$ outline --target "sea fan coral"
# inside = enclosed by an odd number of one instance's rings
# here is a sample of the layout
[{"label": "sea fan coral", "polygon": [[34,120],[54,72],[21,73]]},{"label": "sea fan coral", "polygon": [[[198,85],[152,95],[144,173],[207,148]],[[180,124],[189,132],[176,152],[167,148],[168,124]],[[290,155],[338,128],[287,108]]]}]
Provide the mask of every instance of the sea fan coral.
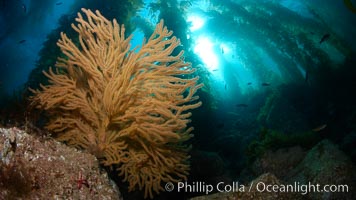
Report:
[{"label": "sea fan coral", "polygon": [[131,36],[124,38],[125,28],[117,23],[115,19],[111,22],[101,15],[99,11],[93,12],[89,10],[82,9],[86,16],[86,20],[79,12],[76,19],[77,25],[72,24],[72,28],[78,33],[79,39],[76,44],[63,33],[57,44],[64,55],[58,59],[55,69],[50,68],[48,72],[44,72],[49,80],[49,85],[42,85],[40,90],[31,90],[34,94],[31,98],[33,105],[40,109],[46,110],[50,118],[46,128],[55,134],[59,140],[76,147],[87,150],[95,154],[104,165],[110,165],[117,164],[120,175],[129,183],[129,190],[139,189],[144,191],[144,195],[152,198],[154,193],[158,193],[163,190],[162,184],[169,181],[176,182],[187,178],[189,169],[188,154],[189,147],[184,143],[192,137],[192,127],[188,127],[189,119],[191,114],[188,110],[196,108],[202,105],[195,93],[203,85],[197,83],[199,77],[193,77],[194,70],[190,63],[183,61],[183,51],[176,55],[172,55],[173,51],[180,43],[176,37],[172,37],[172,31],[168,31],[161,21],[156,27],[153,33],[148,40],[143,42],[140,48],[130,49]]}]

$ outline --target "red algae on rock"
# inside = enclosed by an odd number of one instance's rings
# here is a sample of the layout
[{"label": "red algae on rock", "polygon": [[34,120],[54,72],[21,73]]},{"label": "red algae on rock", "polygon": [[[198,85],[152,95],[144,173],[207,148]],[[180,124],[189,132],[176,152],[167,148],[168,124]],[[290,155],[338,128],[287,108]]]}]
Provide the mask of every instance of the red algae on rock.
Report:
[{"label": "red algae on rock", "polygon": [[15,127],[7,129],[0,127],[0,200],[5,199],[121,199],[120,193],[114,183],[110,181],[105,171],[100,170],[98,161],[93,155],[76,150],[58,142],[50,138],[46,138],[30,135],[19,129]]}]

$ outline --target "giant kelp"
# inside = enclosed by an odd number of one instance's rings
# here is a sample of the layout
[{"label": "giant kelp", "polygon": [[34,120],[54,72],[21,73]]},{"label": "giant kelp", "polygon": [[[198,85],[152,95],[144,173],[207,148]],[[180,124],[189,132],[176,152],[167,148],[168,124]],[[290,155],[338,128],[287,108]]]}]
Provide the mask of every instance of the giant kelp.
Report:
[{"label": "giant kelp", "polygon": [[[330,65],[335,65],[330,56],[325,51],[319,43],[320,38],[327,32],[332,35],[335,39],[328,41],[338,51],[345,56],[349,56],[351,51],[349,46],[335,33],[324,22],[320,22],[320,18],[314,19],[304,17],[275,2],[261,1],[257,2],[249,1],[240,1],[237,3],[230,1],[210,1],[211,5],[209,10],[204,11],[206,15],[212,17],[206,22],[209,28],[217,38],[223,38],[224,41],[231,41],[237,44],[236,54],[242,62],[246,63],[258,80],[265,80],[264,75],[271,67],[263,63],[264,59],[254,53],[260,49],[265,52],[276,63],[281,74],[281,80],[274,80],[279,82],[302,81],[306,76],[300,71],[300,67],[307,73],[316,75],[321,66]],[[278,77],[272,77],[272,80]]]}]

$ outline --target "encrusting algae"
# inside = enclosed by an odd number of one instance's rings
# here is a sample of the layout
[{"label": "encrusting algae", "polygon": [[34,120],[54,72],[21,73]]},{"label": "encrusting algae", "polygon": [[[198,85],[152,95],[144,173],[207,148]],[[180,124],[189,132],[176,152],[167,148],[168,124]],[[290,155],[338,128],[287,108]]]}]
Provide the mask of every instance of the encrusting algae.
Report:
[{"label": "encrusting algae", "polygon": [[184,143],[192,137],[192,127],[188,127],[189,119],[191,114],[188,110],[199,107],[201,103],[195,94],[203,85],[197,83],[199,77],[189,78],[182,78],[186,76],[192,76],[195,70],[190,63],[184,62],[182,50],[178,55],[171,55],[173,51],[181,42],[175,37],[171,37],[173,31],[168,31],[161,20],[148,40],[144,41],[140,49],[130,49],[131,36],[124,38],[125,28],[117,23],[115,19],[111,22],[101,15],[99,11],[93,12],[86,9],[82,9],[86,16],[86,20],[79,12],[76,19],[78,25],[72,24],[72,28],[79,34],[79,44],[76,44],[63,33],[57,44],[65,56],[58,59],[55,69],[44,73],[48,77],[50,84],[45,86],[41,84],[41,90],[31,90],[34,94],[31,98],[32,104],[48,113],[50,118],[46,128],[56,135],[58,139],[78,148],[85,149],[93,153],[100,159],[102,164],[109,166],[114,164],[118,166],[119,173],[129,184],[129,191],[137,189],[144,190],[145,197],[153,198],[154,192],[158,193],[163,190],[162,183],[167,182],[175,182],[186,179],[189,171],[189,146]]}]

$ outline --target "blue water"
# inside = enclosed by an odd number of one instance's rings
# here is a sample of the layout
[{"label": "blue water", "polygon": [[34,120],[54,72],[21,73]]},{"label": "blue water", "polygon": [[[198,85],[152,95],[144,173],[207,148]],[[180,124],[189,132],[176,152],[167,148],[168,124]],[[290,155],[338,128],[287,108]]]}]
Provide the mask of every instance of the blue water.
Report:
[{"label": "blue water", "polygon": [[[0,15],[0,24],[2,28],[0,29],[1,69],[2,73],[1,78],[2,88],[7,94],[22,86],[26,82],[30,71],[35,67],[34,65],[38,58],[38,53],[42,45],[50,31],[57,27],[60,16],[69,12],[76,12],[71,9],[73,1],[65,0],[61,1],[33,1],[29,0],[15,1],[9,1],[3,0]],[[219,83],[223,84],[230,81],[224,79],[221,69],[225,67],[221,63],[225,62],[227,64],[234,65],[234,69],[238,75],[235,80],[241,83],[246,82],[264,82],[253,75],[253,70],[249,70],[248,61],[243,61],[239,60],[239,51],[245,51],[247,50],[239,47],[238,37],[234,39],[224,36],[224,34],[218,35],[208,26],[206,21],[212,20],[213,16],[208,14],[214,12],[220,12],[224,16],[224,11],[221,7],[214,5],[214,1],[203,1],[192,1],[185,9],[187,21],[192,23],[189,36],[193,41],[195,53],[200,56],[208,69]],[[341,1],[296,1],[282,0],[280,1],[273,1],[294,13],[308,20],[314,20],[319,22],[320,32],[312,38],[315,42],[320,38],[320,33],[325,32],[325,29],[329,29],[338,34],[347,43],[355,50],[355,42],[352,35],[356,35],[356,29],[354,25],[355,15],[349,11]],[[145,7],[138,11],[137,15],[146,19],[153,24],[158,21],[159,10],[153,18],[149,11],[149,4],[152,1],[145,1]],[[268,52],[262,48],[259,52],[260,57],[273,72],[280,75],[272,58],[269,58]],[[342,62],[344,57],[340,52],[331,45],[325,44],[325,50],[331,54],[337,62]],[[141,44],[143,36],[137,29],[132,44],[134,46]],[[272,23],[273,18],[279,18],[278,13],[274,13],[268,21]],[[252,41],[252,45],[258,46],[259,44]],[[246,90],[246,87],[240,86],[242,91]],[[239,32],[231,27],[225,27],[235,31]],[[221,55],[221,49],[224,49],[224,55]],[[202,47],[206,53],[198,49]],[[242,19],[237,15],[236,20]],[[18,42],[25,40],[25,42],[21,43]],[[234,1],[238,3],[244,1]],[[59,2],[63,4],[55,5]],[[197,27],[196,23],[201,23]]]}]

